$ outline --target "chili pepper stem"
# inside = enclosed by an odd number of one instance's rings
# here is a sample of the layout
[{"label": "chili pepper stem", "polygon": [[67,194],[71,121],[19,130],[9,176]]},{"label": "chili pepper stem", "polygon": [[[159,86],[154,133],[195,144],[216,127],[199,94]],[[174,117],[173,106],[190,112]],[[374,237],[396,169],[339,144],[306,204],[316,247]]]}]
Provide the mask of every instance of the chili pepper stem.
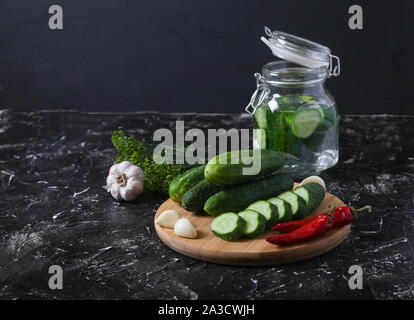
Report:
[{"label": "chili pepper stem", "polygon": [[327,207],[330,209],[330,212],[326,214],[332,217],[334,212],[336,208],[335,205],[331,204]]},{"label": "chili pepper stem", "polygon": [[358,213],[362,212],[363,211],[368,210],[368,213],[371,213],[372,211],[372,207],[369,205],[367,205],[359,209],[353,208],[355,207],[350,207],[351,211],[353,214],[356,220],[358,217]]}]

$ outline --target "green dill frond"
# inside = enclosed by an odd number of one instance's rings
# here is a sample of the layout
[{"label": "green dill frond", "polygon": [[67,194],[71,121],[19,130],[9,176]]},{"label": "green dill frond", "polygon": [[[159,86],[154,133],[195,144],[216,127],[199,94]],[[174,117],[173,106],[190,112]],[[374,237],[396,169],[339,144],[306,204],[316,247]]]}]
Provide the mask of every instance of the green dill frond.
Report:
[{"label": "green dill frond", "polygon": [[188,165],[170,164],[158,164],[152,159],[153,151],[156,145],[155,143],[148,143],[143,139],[139,140],[133,137],[127,137],[121,127],[112,134],[112,142],[117,151],[114,163],[118,163],[124,161],[128,161],[141,168],[145,174],[145,185],[144,190],[148,192],[161,193],[168,194],[169,184],[174,178],[184,171],[188,169]]}]

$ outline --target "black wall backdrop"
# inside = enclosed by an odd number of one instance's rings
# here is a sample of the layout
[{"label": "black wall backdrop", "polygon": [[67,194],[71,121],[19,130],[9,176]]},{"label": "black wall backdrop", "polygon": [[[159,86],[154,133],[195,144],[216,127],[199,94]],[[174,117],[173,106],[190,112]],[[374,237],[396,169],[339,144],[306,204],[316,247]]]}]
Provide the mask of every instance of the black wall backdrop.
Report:
[{"label": "black wall backdrop", "polygon": [[[341,58],[342,72],[341,77],[329,79],[327,85],[337,101],[340,112],[344,114],[414,114],[412,105],[414,61],[414,0],[388,1],[383,4],[378,1],[350,1],[284,0],[257,1],[133,0],[35,0],[0,0],[0,109],[75,109],[89,111],[138,111],[155,110],[165,112],[212,112],[241,113],[255,87],[254,72],[260,71],[263,64],[273,60],[271,53],[259,39],[263,32],[264,25],[308,38],[326,45]],[[64,30],[51,31],[48,27],[48,8],[55,3],[63,7]],[[353,4],[361,5],[364,11],[364,30],[350,30],[348,26],[348,8]]]}]

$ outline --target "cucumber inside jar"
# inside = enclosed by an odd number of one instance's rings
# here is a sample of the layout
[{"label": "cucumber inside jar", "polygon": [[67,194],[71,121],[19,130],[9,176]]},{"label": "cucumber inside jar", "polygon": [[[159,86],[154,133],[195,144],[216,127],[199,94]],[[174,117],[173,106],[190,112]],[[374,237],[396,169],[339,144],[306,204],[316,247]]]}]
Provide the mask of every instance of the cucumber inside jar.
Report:
[{"label": "cucumber inside jar", "polygon": [[290,127],[293,134],[295,137],[303,139],[310,137],[321,123],[322,121],[322,116],[320,112],[316,109],[297,109],[293,114],[290,123]]},{"label": "cucumber inside jar", "polygon": [[282,96],[264,101],[256,111],[253,117],[253,126],[255,130],[254,135],[254,141],[255,147],[280,151],[285,153],[289,162],[315,163],[320,155],[326,149],[335,148],[335,141],[331,142],[332,148],[327,143],[327,134],[329,130],[336,130],[337,120],[336,106],[320,100],[315,97],[307,95],[294,95],[292,96]]},{"label": "cucumber inside jar", "polygon": [[322,117],[322,121],[311,136],[303,141],[306,147],[313,152],[318,152],[321,148],[325,139],[327,132],[332,128],[336,127],[337,123],[337,115],[336,106],[328,107],[320,104],[318,105],[312,105],[312,107],[319,111]]}]

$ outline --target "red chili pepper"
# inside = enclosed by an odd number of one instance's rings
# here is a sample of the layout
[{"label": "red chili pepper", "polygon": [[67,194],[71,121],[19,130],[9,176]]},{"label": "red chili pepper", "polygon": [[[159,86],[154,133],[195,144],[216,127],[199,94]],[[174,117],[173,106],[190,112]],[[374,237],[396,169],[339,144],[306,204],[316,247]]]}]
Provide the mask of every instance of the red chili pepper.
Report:
[{"label": "red chili pepper", "polygon": [[288,222],[275,224],[271,229],[275,231],[279,231],[281,233],[285,233],[290,232],[297,229],[302,226],[307,224],[312,221],[315,220],[316,217],[311,217],[313,218],[307,218],[309,219],[290,221]]},{"label": "red chili pepper", "polygon": [[266,238],[266,242],[267,241],[273,244],[284,245],[294,244],[312,239],[325,233],[333,227],[334,221],[331,215],[334,209],[333,207],[330,214],[320,214],[317,216],[310,222],[302,226],[295,230],[288,233],[271,236]]},{"label": "red chili pepper", "polygon": [[[359,209],[356,209],[352,207],[347,206],[339,207],[335,209],[332,215],[334,220],[334,227],[340,227],[352,223],[357,217],[359,212],[366,210],[368,210],[368,212],[372,212],[372,207],[367,205]],[[311,222],[317,218],[317,215],[316,217],[300,220],[276,224],[272,228],[272,230],[277,231],[281,233],[285,233],[290,232],[299,228],[300,227],[305,225]],[[322,213],[327,214],[328,212]]]},{"label": "red chili pepper", "polygon": [[372,207],[368,205],[365,206],[359,209],[355,209],[354,207],[346,206],[336,208],[332,215],[334,220],[334,227],[339,227],[352,223],[358,217],[358,213],[367,209],[370,214],[372,211]]}]

